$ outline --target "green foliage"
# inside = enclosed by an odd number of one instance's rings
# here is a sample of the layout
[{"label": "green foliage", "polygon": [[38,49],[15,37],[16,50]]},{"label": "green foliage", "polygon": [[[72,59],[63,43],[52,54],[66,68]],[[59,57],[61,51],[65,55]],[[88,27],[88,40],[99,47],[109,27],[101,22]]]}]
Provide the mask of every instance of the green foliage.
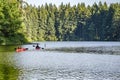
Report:
[{"label": "green foliage", "polygon": [[[30,32],[34,29],[33,33],[30,33],[31,34],[29,35],[34,35],[32,39],[32,36],[30,36],[30,37],[32,41],[45,41],[43,40],[51,41],[55,40],[54,41],[58,40],[59,41],[84,40],[98,40],[104,41],[120,40],[119,27],[120,20],[119,9],[120,4],[116,3],[117,4],[111,4],[109,7],[106,3],[102,4],[100,1],[99,4],[94,3],[92,6],[88,6],[86,7],[84,3],[78,3],[78,5],[72,6],[69,3],[65,5],[62,2],[61,5],[58,7],[54,6],[56,5],[48,4],[50,5],[46,4],[35,8],[33,6],[29,6],[29,9],[30,10],[27,16],[28,19],[26,21],[29,26],[30,30]],[[36,14],[31,10],[30,9],[34,9],[38,14]],[[34,23],[38,24],[36,27]],[[30,22],[28,21],[33,20],[33,19],[35,20]],[[32,24],[35,26],[31,26],[29,25]],[[24,10],[27,12],[28,12],[28,10]],[[38,16],[36,19],[35,16]],[[33,15],[32,17],[29,15]],[[36,40],[34,38],[38,38]],[[37,31],[38,33],[34,32]],[[38,30],[35,30],[36,29]]]},{"label": "green foliage", "polygon": [[[19,13],[21,13],[19,9],[19,2],[16,0],[1,0],[0,3],[1,7],[0,5],[0,44],[15,44],[13,43],[19,44],[26,41],[24,37],[25,36],[21,36],[22,34],[23,33],[18,31],[22,28],[21,25],[23,20],[22,19],[22,14]],[[24,40],[21,40],[22,37]]]},{"label": "green foliage", "polygon": [[[22,3],[15,1],[17,0],[12,0],[4,2],[5,1],[1,0],[0,3],[0,20],[1,18],[0,25],[0,43],[4,44],[9,43],[15,42],[16,43],[23,43],[29,41],[29,42],[36,41],[78,41],[82,40],[93,41],[97,40],[98,41],[119,41],[120,39],[120,32],[119,34],[120,26],[120,4],[118,3],[109,5],[109,6],[105,3],[102,4],[100,1],[99,4],[94,3],[92,6],[87,6],[83,3],[78,3],[78,5],[71,6],[70,3],[69,3],[65,5],[62,2],[61,5],[58,7],[55,6],[57,5],[48,4],[50,5],[47,4],[36,7],[31,5],[23,6],[19,10],[19,5]],[[22,36],[22,40],[21,38]]]}]

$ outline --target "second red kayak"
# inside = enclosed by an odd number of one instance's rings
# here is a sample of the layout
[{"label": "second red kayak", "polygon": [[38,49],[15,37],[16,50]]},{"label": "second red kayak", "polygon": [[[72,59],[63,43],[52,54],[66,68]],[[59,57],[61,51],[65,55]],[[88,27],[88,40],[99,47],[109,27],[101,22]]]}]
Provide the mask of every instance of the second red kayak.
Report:
[{"label": "second red kayak", "polygon": [[16,52],[20,52],[28,50],[28,48],[18,48],[17,47]]}]

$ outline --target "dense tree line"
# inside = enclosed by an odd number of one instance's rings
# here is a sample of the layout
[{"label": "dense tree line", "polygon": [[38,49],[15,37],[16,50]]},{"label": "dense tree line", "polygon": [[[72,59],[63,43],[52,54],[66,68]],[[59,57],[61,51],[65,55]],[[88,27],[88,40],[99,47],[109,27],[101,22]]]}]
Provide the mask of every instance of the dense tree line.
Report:
[{"label": "dense tree line", "polygon": [[119,41],[120,39],[120,32],[119,34],[120,28],[120,4],[118,3],[109,5],[109,6],[105,3],[102,4],[100,1],[99,4],[94,3],[92,6],[87,6],[83,3],[79,3],[78,5],[72,6],[71,7],[70,3],[65,5],[62,3],[61,4],[59,7],[56,7],[56,5],[49,4],[49,5],[47,4],[40,6],[37,7],[29,5],[29,6],[24,7],[26,15],[25,23],[26,25],[26,31],[28,34],[29,40],[34,41],[57,41],[55,40],[62,41],[69,41],[73,40],[74,41],[78,40],[78,41],[82,40],[93,41],[99,40],[100,41]]},{"label": "dense tree line", "polygon": [[[11,1],[6,0],[6,2],[3,0],[1,0],[2,2],[0,2],[0,20],[1,18],[0,25],[0,42],[6,42],[3,40],[7,40],[15,42],[19,41],[23,42],[27,41],[27,40],[31,42],[32,41],[120,41],[120,32],[119,34],[120,28],[120,4],[118,3],[108,5],[105,3],[101,3],[100,1],[97,5],[95,2],[92,6],[87,6],[83,3],[78,3],[77,5],[71,6],[70,3],[66,4],[61,3],[61,5],[57,7],[56,5],[51,4],[47,4],[36,7],[37,6],[27,5],[22,5],[22,7],[20,10],[18,5],[21,3],[16,0],[9,0]],[[3,2],[6,3],[4,5]],[[7,2],[9,2],[11,3],[7,3]],[[21,10],[22,8],[22,12]]]}]

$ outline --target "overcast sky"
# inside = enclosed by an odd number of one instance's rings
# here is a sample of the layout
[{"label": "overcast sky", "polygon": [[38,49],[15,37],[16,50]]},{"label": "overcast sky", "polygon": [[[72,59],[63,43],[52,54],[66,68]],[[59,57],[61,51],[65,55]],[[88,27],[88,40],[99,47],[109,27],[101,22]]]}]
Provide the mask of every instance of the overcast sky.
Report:
[{"label": "overcast sky", "polygon": [[66,4],[70,2],[71,5],[75,5],[79,3],[83,2],[87,5],[91,5],[94,4],[95,1],[97,3],[101,1],[102,3],[106,2],[107,4],[116,3],[116,2],[120,3],[120,0],[23,0],[30,4],[38,6],[39,5],[43,4],[44,5],[46,3],[50,4],[48,3],[50,3],[58,5],[57,6],[61,4],[62,1],[65,5]]}]

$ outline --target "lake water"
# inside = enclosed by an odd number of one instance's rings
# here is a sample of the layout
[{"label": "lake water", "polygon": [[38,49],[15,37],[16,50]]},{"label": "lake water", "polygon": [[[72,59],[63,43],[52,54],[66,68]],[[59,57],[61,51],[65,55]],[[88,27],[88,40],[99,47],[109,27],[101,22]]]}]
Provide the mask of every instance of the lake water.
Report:
[{"label": "lake water", "polygon": [[[5,48],[5,46],[0,46],[0,49],[5,49],[0,51],[0,80],[120,80],[120,57],[119,53],[120,47],[120,42],[39,42],[40,46],[46,48],[43,50],[35,50],[33,46],[34,45],[23,45],[23,47],[25,47],[29,48],[28,51],[21,52],[17,52],[13,51],[15,46],[10,47],[6,47],[10,50],[6,51]],[[96,50],[104,50],[117,51],[117,55],[112,54],[109,54],[109,51],[107,51],[107,53],[100,54],[96,52],[94,53],[92,52],[88,53],[81,51],[83,52],[67,52],[54,50],[50,50],[50,49],[59,48],[74,48],[81,47],[88,48]]]}]

